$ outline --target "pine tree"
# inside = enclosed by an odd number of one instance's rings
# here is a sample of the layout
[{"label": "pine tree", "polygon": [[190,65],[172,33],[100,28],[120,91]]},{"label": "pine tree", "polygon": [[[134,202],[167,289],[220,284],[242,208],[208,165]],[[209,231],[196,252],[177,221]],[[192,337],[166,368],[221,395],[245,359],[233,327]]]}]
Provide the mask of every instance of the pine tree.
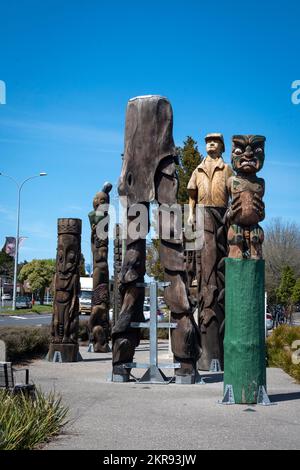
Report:
[{"label": "pine tree", "polygon": [[291,297],[293,305],[300,304],[300,278],[297,279],[292,291],[292,297]]},{"label": "pine tree", "polygon": [[188,196],[187,186],[193,172],[203,159],[203,157],[200,153],[198,149],[197,143],[191,136],[187,136],[183,147],[178,147],[177,149],[179,157],[178,173],[179,181],[179,188],[178,195],[177,199],[179,204],[188,204],[189,200],[189,194]]},{"label": "pine tree", "polygon": [[293,269],[289,266],[285,266],[282,271],[281,280],[280,284],[276,292],[278,302],[286,307],[290,307],[292,303],[292,295],[294,287],[296,282],[294,273]]}]

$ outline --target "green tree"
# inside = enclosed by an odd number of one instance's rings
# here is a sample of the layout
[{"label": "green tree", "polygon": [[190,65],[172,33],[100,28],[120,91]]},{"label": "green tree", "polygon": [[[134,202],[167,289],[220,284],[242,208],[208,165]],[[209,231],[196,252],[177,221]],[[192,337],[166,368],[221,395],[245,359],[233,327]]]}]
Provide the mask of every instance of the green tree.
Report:
[{"label": "green tree", "polygon": [[276,291],[277,301],[281,304],[288,308],[292,305],[292,295],[294,287],[296,282],[294,273],[293,269],[289,266],[285,266],[282,271],[281,281],[279,286],[277,290]]},{"label": "green tree", "polygon": [[80,272],[80,277],[88,277],[86,273],[85,264],[85,259],[83,254],[81,252],[80,264],[80,268],[79,266]]},{"label": "green tree", "polygon": [[4,276],[11,279],[13,278],[14,264],[14,258],[7,254],[3,251],[0,251],[0,276]]},{"label": "green tree", "polygon": [[292,295],[291,297],[293,305],[300,304],[300,279],[299,277],[296,281],[292,291]]},{"label": "green tree", "polygon": [[156,281],[163,281],[164,277],[164,271],[159,258],[159,254],[160,240],[154,239],[151,243],[147,244],[146,266],[146,270],[148,275],[153,277]]},{"label": "green tree", "polygon": [[47,259],[43,260],[33,260],[24,265],[21,270],[19,275],[19,279],[21,282],[28,281],[30,285],[32,292],[35,292],[39,294],[40,302],[42,305],[44,301],[45,292],[46,288],[51,286],[55,272],[55,265],[56,263],[54,259]]},{"label": "green tree", "polygon": [[183,147],[179,147],[177,148],[179,159],[178,171],[179,183],[179,188],[178,195],[177,199],[179,204],[188,204],[189,200],[189,194],[188,196],[187,186],[193,172],[203,159],[203,157],[198,149],[197,143],[191,136],[187,136],[187,137],[183,144]]}]

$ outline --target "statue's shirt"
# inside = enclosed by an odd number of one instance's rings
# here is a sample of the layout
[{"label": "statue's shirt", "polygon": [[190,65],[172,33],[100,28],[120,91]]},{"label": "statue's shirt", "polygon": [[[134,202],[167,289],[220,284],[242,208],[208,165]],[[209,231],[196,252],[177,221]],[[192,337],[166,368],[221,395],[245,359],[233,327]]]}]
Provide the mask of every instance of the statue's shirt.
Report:
[{"label": "statue's shirt", "polygon": [[197,190],[197,203],[205,206],[226,207],[228,206],[229,192],[228,194],[227,184],[228,178],[233,175],[233,171],[229,165],[224,163],[223,158],[214,159],[206,157],[194,171],[188,184],[187,190]]}]

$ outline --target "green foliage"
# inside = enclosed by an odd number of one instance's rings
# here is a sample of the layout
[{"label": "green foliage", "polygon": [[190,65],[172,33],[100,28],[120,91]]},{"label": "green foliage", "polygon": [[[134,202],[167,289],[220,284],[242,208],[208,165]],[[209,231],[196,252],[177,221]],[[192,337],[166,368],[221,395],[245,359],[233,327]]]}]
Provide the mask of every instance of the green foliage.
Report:
[{"label": "green foliage", "polygon": [[79,340],[84,342],[89,340],[89,335],[88,320],[80,320],[79,323],[79,331],[78,336]]},{"label": "green foliage", "polygon": [[35,400],[23,394],[13,395],[5,390],[0,392],[0,450],[26,450],[33,449],[38,445],[47,441],[52,437],[58,434],[62,427],[67,424],[66,418],[68,410],[61,402],[61,397],[52,392],[46,396],[39,390],[37,390]]},{"label": "green foliage", "polygon": [[160,244],[160,240],[154,239],[156,240],[152,240],[152,243],[147,244],[146,263],[146,270],[148,275],[152,277],[157,281],[163,281],[164,277],[164,271],[160,261],[159,254]]},{"label": "green foliage", "polygon": [[45,293],[45,289],[51,285],[55,272],[55,259],[46,259],[44,260],[33,260],[23,266],[21,270],[19,275],[19,279],[21,282],[28,281],[33,292],[38,292],[40,297],[40,302],[43,303]]},{"label": "green foliage", "polygon": [[196,168],[201,162],[203,158],[199,151],[197,145],[197,143],[192,137],[188,136],[184,142],[184,147],[177,147],[179,158],[178,174],[179,178],[179,188],[178,195],[177,199],[179,204],[188,204],[189,200],[189,194],[188,196],[187,186],[193,172]]},{"label": "green foliage", "polygon": [[292,301],[292,296],[293,290],[295,283],[295,278],[293,269],[289,266],[285,266],[282,271],[281,280],[280,284],[277,290],[276,289],[277,300],[279,303],[287,307],[291,305]]},{"label": "green foliage", "polygon": [[299,304],[300,302],[300,278],[298,279],[297,279],[292,291],[291,299],[293,304]]},{"label": "green foliage", "polygon": [[292,355],[293,351],[291,347],[294,341],[300,340],[300,327],[296,326],[281,325],[273,330],[272,334],[267,339],[267,355],[269,367],[277,367],[281,368],[300,383],[300,364],[293,364],[292,359]]},{"label": "green foliage", "polygon": [[50,331],[48,326],[38,327],[29,327],[0,327],[0,339],[6,343],[7,353],[7,360],[16,363],[16,362],[33,358],[45,356],[49,349],[50,337]]},{"label": "green foliage", "polygon": [[3,251],[0,251],[0,276],[6,276],[6,277],[11,279],[13,278],[14,264],[14,258],[9,255]]},{"label": "green foliage", "polygon": [[50,305],[35,305],[30,309],[24,309],[18,310],[20,309],[14,310],[16,311],[10,309],[10,307],[5,307],[1,309],[1,314],[10,315],[17,315],[21,312],[22,314],[35,313],[39,314],[44,313],[52,313],[53,307]]}]

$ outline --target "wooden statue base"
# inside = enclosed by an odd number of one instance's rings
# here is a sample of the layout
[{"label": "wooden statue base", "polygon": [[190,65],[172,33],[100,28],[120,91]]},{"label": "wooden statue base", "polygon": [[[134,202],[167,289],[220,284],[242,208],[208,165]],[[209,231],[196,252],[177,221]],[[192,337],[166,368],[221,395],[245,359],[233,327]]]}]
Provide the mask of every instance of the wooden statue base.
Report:
[{"label": "wooden statue base", "polygon": [[79,349],[79,345],[77,344],[50,343],[49,351],[46,359],[50,362],[61,362],[65,363],[72,362],[78,362],[80,359]]}]

